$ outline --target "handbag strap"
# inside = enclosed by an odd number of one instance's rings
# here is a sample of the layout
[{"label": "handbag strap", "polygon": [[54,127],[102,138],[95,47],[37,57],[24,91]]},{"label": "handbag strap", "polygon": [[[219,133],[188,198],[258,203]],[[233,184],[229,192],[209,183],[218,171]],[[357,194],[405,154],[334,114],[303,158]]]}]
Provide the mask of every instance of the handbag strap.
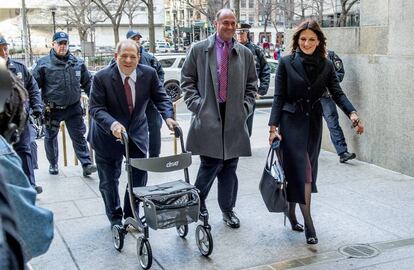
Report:
[{"label": "handbag strap", "polygon": [[[266,168],[269,169],[270,169],[271,163],[272,165],[274,161],[279,167],[280,165],[280,161],[279,163],[278,154],[277,156],[276,152],[280,146],[278,143],[277,145],[273,146],[274,145],[270,146],[267,157],[266,162]],[[270,156],[270,160],[269,158]]]}]

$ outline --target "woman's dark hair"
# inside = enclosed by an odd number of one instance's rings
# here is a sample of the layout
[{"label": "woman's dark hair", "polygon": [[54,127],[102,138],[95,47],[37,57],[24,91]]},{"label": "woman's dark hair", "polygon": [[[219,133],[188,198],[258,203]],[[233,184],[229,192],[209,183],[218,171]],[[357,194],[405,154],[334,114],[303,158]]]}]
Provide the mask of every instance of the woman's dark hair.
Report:
[{"label": "woman's dark hair", "polygon": [[298,26],[293,34],[290,46],[290,53],[293,54],[299,47],[299,39],[301,32],[307,29],[311,30],[317,35],[318,39],[320,42],[315,51],[318,55],[324,58],[326,58],[327,54],[326,45],[326,39],[317,21],[316,21],[312,19],[308,19],[304,21]]}]

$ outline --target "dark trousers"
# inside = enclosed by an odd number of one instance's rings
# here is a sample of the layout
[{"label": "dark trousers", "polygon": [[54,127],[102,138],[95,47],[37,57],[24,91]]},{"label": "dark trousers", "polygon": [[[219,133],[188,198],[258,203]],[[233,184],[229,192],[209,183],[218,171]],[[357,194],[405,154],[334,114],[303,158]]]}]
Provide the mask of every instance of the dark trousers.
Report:
[{"label": "dark trousers", "polygon": [[33,169],[38,169],[38,150],[37,152],[38,148],[36,141],[36,138],[37,134],[35,129],[32,124],[29,125],[30,129],[30,143],[31,153],[32,157]]},{"label": "dark trousers", "polygon": [[238,179],[236,173],[239,158],[235,158],[227,160],[213,158],[205,156],[200,156],[201,163],[199,169],[195,185],[200,191],[200,199],[205,202],[216,176],[218,180],[218,202],[222,212],[227,212],[232,211],[236,200],[237,192],[233,189],[237,189],[238,185],[237,186]]},{"label": "dark trousers", "polygon": [[[121,174],[122,162],[123,158],[115,158],[113,159],[101,156],[99,153],[95,152],[95,156],[98,174],[99,176],[99,188],[104,201],[106,214],[109,220],[109,221],[122,220],[122,217],[126,218],[133,216],[129,199],[128,189],[126,189],[124,197],[124,211],[121,207],[119,193],[119,178]],[[147,172],[132,168],[132,179],[133,187],[145,186],[147,182]],[[132,142],[130,145],[130,156],[134,158],[145,158],[146,154],[141,152],[136,146],[131,146]]]},{"label": "dark trousers", "polygon": [[[79,102],[69,106],[65,109],[53,109],[52,114],[52,119],[58,123],[65,120],[65,124],[72,142],[75,153],[82,166],[88,165],[92,163],[91,160],[87,142],[85,138],[86,128],[83,118],[83,112]],[[57,137],[59,132],[59,127],[53,127],[51,128],[46,128],[44,141],[46,154],[48,160],[51,165],[58,164],[58,141]]]},{"label": "dark trousers", "polygon": [[252,135],[252,131],[253,121],[254,113],[256,105],[255,102],[253,106],[252,112],[248,117],[246,121],[246,123],[248,127],[249,137]]},{"label": "dark trousers", "polygon": [[149,157],[157,157],[160,155],[161,143],[161,131],[160,131],[162,124],[162,118],[160,114],[153,103],[149,102],[146,109],[146,115],[148,124],[149,138]]},{"label": "dark trousers", "polygon": [[19,142],[13,145],[14,149],[22,161],[22,167],[24,172],[28,178],[31,185],[35,187],[35,179],[33,162],[32,158],[31,143],[31,138],[30,133],[31,135],[30,124],[28,120],[23,131],[20,135],[20,139]]},{"label": "dark trousers", "polygon": [[339,155],[347,151],[347,146],[343,132],[339,124],[339,118],[337,108],[335,103],[331,97],[322,97],[320,100],[323,110],[323,116],[327,124],[328,128],[330,132],[330,137],[338,155]]}]

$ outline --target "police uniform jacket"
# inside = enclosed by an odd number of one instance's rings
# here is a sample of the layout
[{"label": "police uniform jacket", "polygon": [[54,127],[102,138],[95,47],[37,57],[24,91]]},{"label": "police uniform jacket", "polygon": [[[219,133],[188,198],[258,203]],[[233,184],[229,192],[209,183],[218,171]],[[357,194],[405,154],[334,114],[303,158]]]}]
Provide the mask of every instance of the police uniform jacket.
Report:
[{"label": "police uniform jacket", "polygon": [[252,52],[254,58],[256,71],[260,84],[258,88],[258,94],[263,96],[267,93],[269,86],[271,74],[270,75],[271,71],[270,68],[265,57],[264,51],[258,46],[249,41],[244,45]]},{"label": "police uniform jacket", "polygon": [[141,46],[140,51],[141,56],[140,58],[140,62],[138,63],[149,66],[155,69],[157,72],[158,77],[162,85],[164,84],[164,73],[163,69],[161,65],[154,55],[153,55],[149,53],[143,48]]},{"label": "police uniform jacket", "polygon": [[33,75],[42,91],[42,97],[45,102],[52,102],[56,105],[61,106],[68,106],[80,101],[81,89],[89,96],[91,84],[91,76],[84,63],[84,62],[74,56],[70,52],[63,58],[57,56],[53,48],[48,55],[40,58],[33,71]]},{"label": "police uniform jacket", "polygon": [[322,109],[319,100],[327,88],[335,102],[348,116],[355,109],[341,89],[332,62],[328,59],[321,59],[317,67],[315,80],[311,83],[306,74],[301,58],[298,53],[294,53],[280,59],[275,81],[275,93],[269,123],[269,125],[278,126],[282,137],[281,146],[283,158],[283,166],[288,183],[287,188],[288,201],[292,202],[305,203],[304,192],[306,154],[308,154],[312,169],[312,192],[317,192],[316,183],[318,164],[318,158],[321,146],[322,130]]},{"label": "police uniform jacket", "polygon": [[29,107],[34,112],[42,112],[42,104],[40,92],[39,88],[36,81],[30,73],[25,65],[9,58],[7,62],[7,68],[20,79],[28,93],[29,99],[29,104],[26,104],[27,111],[29,111]]}]

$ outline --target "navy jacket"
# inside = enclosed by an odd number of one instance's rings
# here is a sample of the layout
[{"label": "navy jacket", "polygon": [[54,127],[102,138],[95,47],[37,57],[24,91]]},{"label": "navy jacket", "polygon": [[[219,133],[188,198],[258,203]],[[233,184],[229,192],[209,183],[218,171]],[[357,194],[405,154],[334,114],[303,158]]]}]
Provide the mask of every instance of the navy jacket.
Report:
[{"label": "navy jacket", "polygon": [[271,72],[270,68],[265,57],[264,51],[258,46],[254,44],[250,41],[243,45],[245,45],[252,53],[254,57],[256,72],[260,83],[258,89],[258,94],[262,96],[266,94],[268,90],[270,82]]},{"label": "navy jacket", "polygon": [[42,91],[42,98],[46,101],[52,102],[60,106],[68,106],[80,101],[81,94],[81,88],[89,96],[91,84],[91,76],[84,63],[84,62],[72,55],[70,52],[63,58],[58,57],[53,49],[51,49],[50,54],[39,59],[33,71],[33,75]]},{"label": "navy jacket", "polygon": [[134,142],[143,153],[147,153],[148,143],[148,126],[145,112],[148,102],[152,101],[159,111],[164,119],[169,118],[173,118],[173,109],[171,101],[161,84],[154,69],[141,64],[137,65],[136,73],[137,71],[135,106],[132,115],[129,113],[123,83],[116,63],[113,63],[94,75],[90,99],[90,114],[92,118],[90,132],[88,138],[92,146],[99,155],[111,158],[120,158],[124,153],[124,146],[118,142],[112,134],[110,127],[114,121],[120,122],[126,129],[130,139]]},{"label": "navy jacket", "polygon": [[[28,93],[29,99],[29,105],[33,112],[41,112],[43,107],[41,99],[40,91],[36,81],[32,75],[31,75],[26,66],[21,63],[16,61],[9,58],[7,64],[8,69],[20,79]],[[29,106],[27,106],[29,112]]]},{"label": "navy jacket", "polygon": [[158,77],[162,84],[163,86],[164,82],[164,73],[163,69],[161,65],[154,55],[151,54],[141,47],[140,49],[140,53],[141,55],[139,63],[145,65],[149,66],[155,69],[157,73]]},{"label": "navy jacket", "polygon": [[[53,213],[46,209],[36,206],[36,192],[30,184],[28,178],[24,173],[22,167],[21,160],[16,153],[1,135],[0,137],[0,172],[6,177],[5,182],[10,201],[15,210],[16,221],[18,230],[23,241],[23,249],[26,255],[25,259],[28,260],[34,257],[44,254],[48,249],[52,241],[54,233],[53,220]],[[2,178],[0,181],[4,181]]]}]

